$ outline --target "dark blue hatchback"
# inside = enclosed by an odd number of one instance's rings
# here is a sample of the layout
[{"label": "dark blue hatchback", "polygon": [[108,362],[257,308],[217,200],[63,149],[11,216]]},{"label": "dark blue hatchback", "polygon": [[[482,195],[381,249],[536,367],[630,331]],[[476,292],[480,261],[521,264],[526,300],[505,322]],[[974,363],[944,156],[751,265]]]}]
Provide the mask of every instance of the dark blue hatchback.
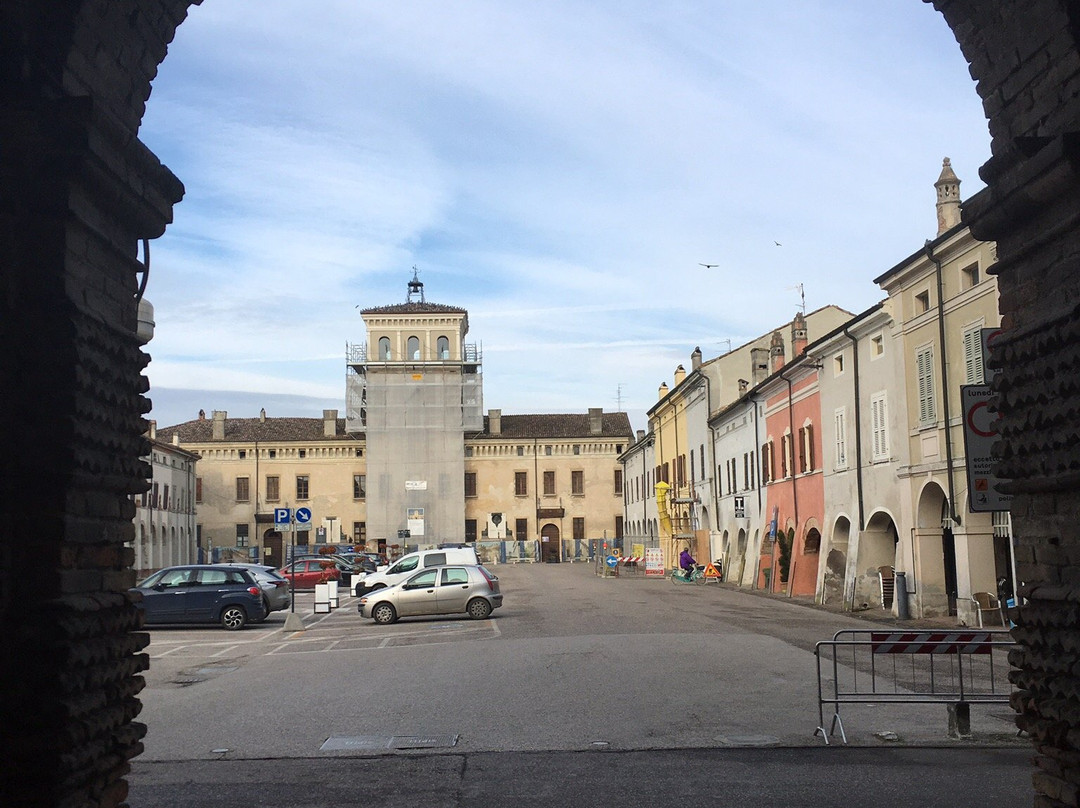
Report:
[{"label": "dark blue hatchback", "polygon": [[265,618],[266,610],[262,589],[250,571],[240,566],[226,565],[187,565],[165,568],[155,573],[130,590],[134,601],[145,615],[145,624],[219,623],[228,630],[240,630],[250,621],[257,622]]}]

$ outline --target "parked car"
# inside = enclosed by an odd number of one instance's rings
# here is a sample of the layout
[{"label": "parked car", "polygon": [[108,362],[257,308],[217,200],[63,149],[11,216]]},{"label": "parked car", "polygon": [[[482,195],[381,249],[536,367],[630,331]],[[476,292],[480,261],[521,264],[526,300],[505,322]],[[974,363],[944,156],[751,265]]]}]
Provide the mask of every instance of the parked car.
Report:
[{"label": "parked car", "polygon": [[380,566],[384,567],[388,565],[386,557],[378,553],[362,552],[347,552],[339,555],[348,561],[358,568],[358,572],[368,573],[377,571]]},{"label": "parked car", "polygon": [[367,592],[378,588],[392,586],[403,581],[415,570],[450,564],[461,564],[478,565],[479,561],[472,547],[437,550],[423,550],[407,554],[385,569],[359,576],[354,576],[351,589],[354,596],[359,597]]},{"label": "parked car", "polygon": [[326,557],[313,557],[309,558],[298,558],[278,571],[287,580],[292,581],[296,589],[313,589],[316,584],[329,582],[331,580],[340,580],[341,574],[333,560]]},{"label": "parked car", "polygon": [[425,568],[393,586],[381,588],[362,596],[359,601],[358,610],[363,617],[372,619],[381,624],[390,624],[402,617],[409,616],[466,613],[473,619],[485,619],[504,602],[498,578],[482,565],[468,564]]},{"label": "parked car", "polygon": [[271,612],[288,609],[291,604],[290,585],[289,581],[281,575],[276,567],[266,565],[243,563],[237,563],[233,566],[240,566],[250,570],[263,590],[264,598],[264,605],[268,616]]},{"label": "parked car", "polygon": [[146,625],[197,623],[219,623],[228,630],[241,630],[249,621],[258,622],[265,618],[264,594],[253,573],[241,565],[186,565],[166,568],[154,573],[129,591],[136,605],[143,613]]}]

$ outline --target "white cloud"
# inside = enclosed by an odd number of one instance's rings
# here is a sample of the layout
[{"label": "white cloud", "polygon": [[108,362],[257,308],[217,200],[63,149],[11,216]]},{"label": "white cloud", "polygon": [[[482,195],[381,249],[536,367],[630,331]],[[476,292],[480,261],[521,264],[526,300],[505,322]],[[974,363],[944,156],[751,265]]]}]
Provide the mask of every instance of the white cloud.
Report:
[{"label": "white cloud", "polygon": [[344,398],[344,343],[364,340],[360,308],[403,301],[412,265],[419,265],[429,300],[468,308],[474,339],[487,348],[486,397],[507,411],[580,411],[589,406],[614,406],[618,390],[642,412],[655,401],[656,386],[699,344],[707,356],[769,330],[799,307],[795,284],[803,283],[808,309],[831,303],[858,312],[882,296],[871,279],[917,249],[934,232],[933,181],[948,154],[969,195],[979,187],[977,169],[990,150],[979,103],[952,35],[933,9],[921,3],[867,5],[844,0],[766,0],[753,4],[608,2],[534,4],[472,0],[449,5],[411,0],[385,5],[332,0],[312,6],[289,0],[230,0],[191,8],[156,82],[141,136],[184,181],[188,191],[166,235],[154,245],[149,296],[158,311],[151,380],[158,388],[281,392],[311,385]]}]

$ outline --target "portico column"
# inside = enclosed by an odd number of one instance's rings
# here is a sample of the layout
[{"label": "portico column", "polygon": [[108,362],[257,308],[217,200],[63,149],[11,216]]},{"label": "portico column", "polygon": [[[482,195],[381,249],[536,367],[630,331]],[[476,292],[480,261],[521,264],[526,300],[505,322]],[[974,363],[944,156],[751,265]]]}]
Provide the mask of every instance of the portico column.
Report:
[{"label": "portico column", "polygon": [[136,339],[137,242],[161,235],[184,188],[140,142],[84,97],[23,100],[8,96],[0,112],[2,123],[0,235],[0,362],[3,366],[0,418],[6,443],[0,458],[0,513],[4,514],[2,613],[5,644],[0,719],[5,737],[17,739],[4,762],[3,801],[10,806],[117,805],[126,800],[128,761],[140,752],[144,727],[134,721],[140,710],[141,671],[147,668],[146,635],[137,633],[137,613],[124,594],[132,582],[134,504],[129,497],[145,489],[150,467],[143,462],[147,380],[141,373],[149,360]]},{"label": "portico column", "polygon": [[1080,568],[1080,396],[1080,144],[1080,137],[1073,133],[1051,138],[1027,138],[1008,153],[998,153],[981,171],[991,191],[986,203],[963,212],[977,238],[998,242],[998,264],[990,270],[998,275],[1003,334],[994,344],[991,365],[1001,371],[994,385],[1001,414],[1001,476],[1010,480],[1019,595],[1027,601],[1014,617],[1021,649],[1013,655],[1017,724],[1031,735],[1037,751],[1035,783],[1042,806],[1076,805],[1076,782],[1080,782]]}]

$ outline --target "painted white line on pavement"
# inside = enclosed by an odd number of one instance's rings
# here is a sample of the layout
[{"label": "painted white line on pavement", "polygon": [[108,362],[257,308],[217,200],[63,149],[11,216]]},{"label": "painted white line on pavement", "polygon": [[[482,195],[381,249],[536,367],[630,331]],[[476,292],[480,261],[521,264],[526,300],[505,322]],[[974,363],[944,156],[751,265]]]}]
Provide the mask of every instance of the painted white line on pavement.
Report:
[{"label": "painted white line on pavement", "polygon": [[213,657],[217,657],[237,648],[240,647],[239,644],[232,644],[215,653],[210,656]]}]

